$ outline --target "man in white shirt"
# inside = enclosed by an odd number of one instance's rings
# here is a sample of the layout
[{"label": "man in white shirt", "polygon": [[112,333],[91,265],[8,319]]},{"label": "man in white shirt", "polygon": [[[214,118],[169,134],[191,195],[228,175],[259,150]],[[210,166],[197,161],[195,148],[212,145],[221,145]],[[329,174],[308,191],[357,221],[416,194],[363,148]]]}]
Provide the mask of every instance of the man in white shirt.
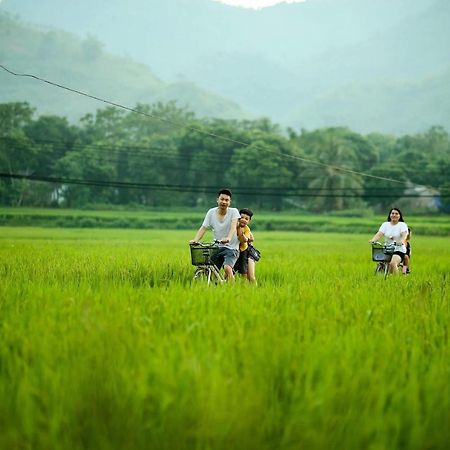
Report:
[{"label": "man in white shirt", "polygon": [[219,242],[219,251],[214,256],[214,262],[220,270],[223,265],[227,281],[234,281],[234,277],[233,268],[239,255],[239,241],[237,235],[237,223],[240,216],[238,209],[230,207],[232,195],[231,191],[227,189],[223,189],[219,191],[217,201],[218,206],[210,209],[207,213],[203,222],[190,244],[199,242],[208,229],[212,229],[214,236],[214,240]]}]

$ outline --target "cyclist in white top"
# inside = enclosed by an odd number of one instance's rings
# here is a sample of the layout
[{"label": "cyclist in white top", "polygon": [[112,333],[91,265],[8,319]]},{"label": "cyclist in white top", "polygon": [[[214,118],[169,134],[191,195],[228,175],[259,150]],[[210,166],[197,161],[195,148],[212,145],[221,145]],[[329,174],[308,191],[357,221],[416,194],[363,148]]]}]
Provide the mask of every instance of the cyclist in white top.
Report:
[{"label": "cyclist in white top", "polygon": [[377,242],[383,236],[386,243],[395,243],[395,250],[389,264],[389,269],[390,273],[398,273],[398,267],[401,262],[403,262],[406,252],[405,240],[408,232],[408,226],[404,221],[400,209],[396,208],[392,208],[389,212],[387,219],[380,227],[378,232],[373,236],[369,243]]},{"label": "cyclist in white top", "polygon": [[230,207],[231,203],[232,194],[229,189],[223,189],[219,191],[217,201],[218,207],[209,209],[202,224],[190,244],[194,244],[200,241],[208,229],[212,229],[214,236],[214,240],[219,243],[219,250],[212,259],[220,270],[223,264],[226,281],[234,281],[234,277],[233,268],[239,256],[239,241],[237,237],[237,222],[240,217],[238,209]]}]

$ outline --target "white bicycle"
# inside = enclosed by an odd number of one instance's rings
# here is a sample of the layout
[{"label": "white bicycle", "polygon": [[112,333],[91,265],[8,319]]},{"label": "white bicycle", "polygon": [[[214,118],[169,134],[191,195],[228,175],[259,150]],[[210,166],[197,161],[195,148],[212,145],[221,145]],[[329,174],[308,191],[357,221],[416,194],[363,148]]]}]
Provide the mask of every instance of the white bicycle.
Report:
[{"label": "white bicycle", "polygon": [[225,280],[220,271],[214,263],[212,258],[219,248],[216,242],[212,243],[200,243],[190,244],[191,258],[192,264],[197,267],[193,277],[193,281],[198,282],[205,282],[208,286],[212,283],[217,284],[225,283]]}]

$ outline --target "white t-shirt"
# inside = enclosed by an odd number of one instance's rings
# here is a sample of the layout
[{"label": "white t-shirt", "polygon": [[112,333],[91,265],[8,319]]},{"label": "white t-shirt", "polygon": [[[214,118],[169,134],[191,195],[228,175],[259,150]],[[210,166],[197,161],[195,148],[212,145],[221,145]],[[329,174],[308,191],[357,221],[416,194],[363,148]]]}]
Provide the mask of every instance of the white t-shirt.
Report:
[{"label": "white t-shirt", "polygon": [[383,233],[385,238],[385,243],[391,243],[395,241],[397,244],[394,251],[398,251],[406,253],[406,247],[404,244],[400,244],[402,240],[401,234],[408,231],[408,225],[404,222],[399,222],[393,226],[390,222],[384,222],[380,227],[379,231]]},{"label": "white t-shirt", "polygon": [[[219,241],[227,238],[230,231],[231,223],[233,219],[240,219],[240,214],[237,208],[228,208],[227,212],[223,220],[220,220],[217,213],[219,208],[215,207],[210,209],[207,213],[204,220],[202,225],[206,228],[213,229],[214,239]],[[232,249],[239,249],[239,242],[236,232],[231,241],[227,244],[219,244]]]}]

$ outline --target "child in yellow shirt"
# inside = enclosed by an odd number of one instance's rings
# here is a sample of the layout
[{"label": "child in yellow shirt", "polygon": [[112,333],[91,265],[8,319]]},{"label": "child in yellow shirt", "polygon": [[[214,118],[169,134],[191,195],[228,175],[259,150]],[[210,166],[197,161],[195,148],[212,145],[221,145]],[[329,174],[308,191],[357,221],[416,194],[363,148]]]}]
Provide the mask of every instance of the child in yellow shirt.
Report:
[{"label": "child in yellow shirt", "polygon": [[247,278],[249,282],[256,283],[255,270],[255,262],[248,254],[248,244],[254,241],[253,235],[248,225],[251,221],[253,216],[253,210],[246,208],[244,208],[239,211],[241,216],[237,225],[237,234],[239,241],[239,248],[240,252],[239,257],[234,267],[235,271],[241,274]]}]

